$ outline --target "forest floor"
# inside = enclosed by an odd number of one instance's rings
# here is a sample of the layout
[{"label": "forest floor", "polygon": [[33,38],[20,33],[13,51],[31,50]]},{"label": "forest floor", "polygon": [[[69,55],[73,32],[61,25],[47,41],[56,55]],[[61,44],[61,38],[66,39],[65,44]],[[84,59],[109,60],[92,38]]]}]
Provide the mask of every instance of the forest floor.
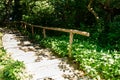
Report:
[{"label": "forest floor", "polygon": [[62,58],[56,56],[51,50],[47,48],[43,48],[36,42],[33,43],[32,40],[29,39],[28,36],[22,35],[18,30],[14,29],[1,29],[4,33],[2,40],[3,44],[3,46],[6,51],[14,60],[23,61],[26,67],[27,72],[32,75],[31,80],[92,80],[88,78],[90,77],[85,76],[83,71],[81,71],[72,66],[75,64],[74,63],[70,64],[68,63],[69,61],[66,57]]}]

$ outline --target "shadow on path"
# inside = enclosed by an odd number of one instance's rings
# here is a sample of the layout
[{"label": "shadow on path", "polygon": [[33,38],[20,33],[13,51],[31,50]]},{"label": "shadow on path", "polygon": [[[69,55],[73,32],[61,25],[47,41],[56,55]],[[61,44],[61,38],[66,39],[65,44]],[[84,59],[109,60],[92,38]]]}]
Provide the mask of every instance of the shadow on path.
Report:
[{"label": "shadow on path", "polygon": [[[2,39],[3,40],[3,44],[4,48],[7,52],[7,53],[11,55],[11,57],[15,60],[23,61],[26,67],[28,73],[32,75],[32,79],[30,80],[91,80],[86,76],[84,76],[84,72],[77,70],[74,68],[69,64],[68,65],[69,60],[68,62],[67,58],[60,58],[55,56],[50,49],[46,48],[41,48],[39,44],[35,44],[30,41],[28,37],[28,36],[21,35],[21,34],[18,30],[12,29],[13,30],[5,29],[4,35]],[[74,65],[74,63],[71,64]]]}]

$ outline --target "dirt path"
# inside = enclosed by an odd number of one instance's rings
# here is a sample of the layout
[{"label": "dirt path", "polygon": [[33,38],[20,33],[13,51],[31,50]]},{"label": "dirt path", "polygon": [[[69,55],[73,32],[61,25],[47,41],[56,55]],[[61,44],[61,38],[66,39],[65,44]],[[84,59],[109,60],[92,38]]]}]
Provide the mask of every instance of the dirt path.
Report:
[{"label": "dirt path", "polygon": [[65,58],[59,58],[53,55],[51,51],[49,49],[45,49],[40,47],[39,44],[35,44],[31,42],[30,41],[27,36],[25,36],[21,35],[19,31],[15,30],[7,30],[9,29],[5,30],[5,33],[2,39],[4,48],[7,52],[7,53],[11,55],[11,57],[15,60],[23,61],[24,62],[28,73],[31,74],[32,74],[33,77],[32,80],[89,80],[88,77],[83,76],[83,72],[76,70],[67,63],[67,59]]}]

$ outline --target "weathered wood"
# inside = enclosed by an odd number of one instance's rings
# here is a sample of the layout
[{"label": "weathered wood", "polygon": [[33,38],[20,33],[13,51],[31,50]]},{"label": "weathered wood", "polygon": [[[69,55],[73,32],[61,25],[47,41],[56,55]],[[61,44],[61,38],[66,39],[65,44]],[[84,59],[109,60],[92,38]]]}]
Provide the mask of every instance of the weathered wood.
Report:
[{"label": "weathered wood", "polygon": [[34,27],[32,25],[32,35],[34,35]]},{"label": "weathered wood", "polygon": [[45,29],[52,30],[65,32],[69,32],[70,33],[71,32],[75,34],[78,34],[89,37],[90,35],[88,32],[76,30],[70,29],[57,28],[49,27],[45,27],[36,25],[32,25],[25,22],[21,22],[23,23],[27,24],[25,25],[36,27]]},{"label": "weathered wood", "polygon": [[43,35],[45,39],[46,37],[46,32],[44,28],[43,30]]},{"label": "weathered wood", "polygon": [[69,54],[68,52],[70,58],[72,54],[72,48],[73,36],[74,35],[71,31],[70,33],[69,40],[69,44],[68,49],[69,47]]},{"label": "weathered wood", "polygon": [[65,32],[69,32],[70,33],[71,32],[75,34],[79,34],[85,36],[89,36],[89,33],[87,32],[75,30],[69,29],[56,28],[48,27],[42,27],[45,29],[52,30]]},{"label": "weathered wood", "polygon": [[24,24],[24,27],[26,31],[26,24]]},{"label": "weathered wood", "polygon": [[[88,32],[76,30],[70,29],[57,28],[49,27],[45,27],[36,25],[32,25],[25,22],[21,21],[21,23],[25,23],[24,24],[32,27],[32,35],[34,33],[34,29],[33,28],[35,27],[44,29],[43,30],[43,35],[45,39],[46,37],[46,30],[53,30],[57,31],[66,32],[70,33],[69,39],[69,43],[68,47],[69,49],[68,54],[70,58],[72,54],[72,48],[73,38],[74,34],[77,34],[89,37],[90,35]],[[25,26],[25,28],[26,28],[26,27]]]}]

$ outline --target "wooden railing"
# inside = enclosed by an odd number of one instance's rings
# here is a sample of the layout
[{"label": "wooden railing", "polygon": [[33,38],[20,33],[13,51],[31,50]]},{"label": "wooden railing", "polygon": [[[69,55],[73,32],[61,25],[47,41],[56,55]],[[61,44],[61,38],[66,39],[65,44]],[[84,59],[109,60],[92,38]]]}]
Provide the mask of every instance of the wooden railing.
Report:
[{"label": "wooden railing", "polygon": [[46,27],[35,25],[30,24],[22,21],[19,22],[23,25],[21,26],[25,28],[26,29],[29,25],[31,28],[32,34],[34,34],[34,27],[40,28],[43,29],[43,35],[45,39],[46,37],[46,30],[53,30],[57,31],[66,32],[70,34],[69,39],[69,57],[71,57],[72,49],[73,38],[74,34],[77,34],[89,37],[90,35],[88,32],[76,30],[70,29],[56,28],[50,27]]}]

